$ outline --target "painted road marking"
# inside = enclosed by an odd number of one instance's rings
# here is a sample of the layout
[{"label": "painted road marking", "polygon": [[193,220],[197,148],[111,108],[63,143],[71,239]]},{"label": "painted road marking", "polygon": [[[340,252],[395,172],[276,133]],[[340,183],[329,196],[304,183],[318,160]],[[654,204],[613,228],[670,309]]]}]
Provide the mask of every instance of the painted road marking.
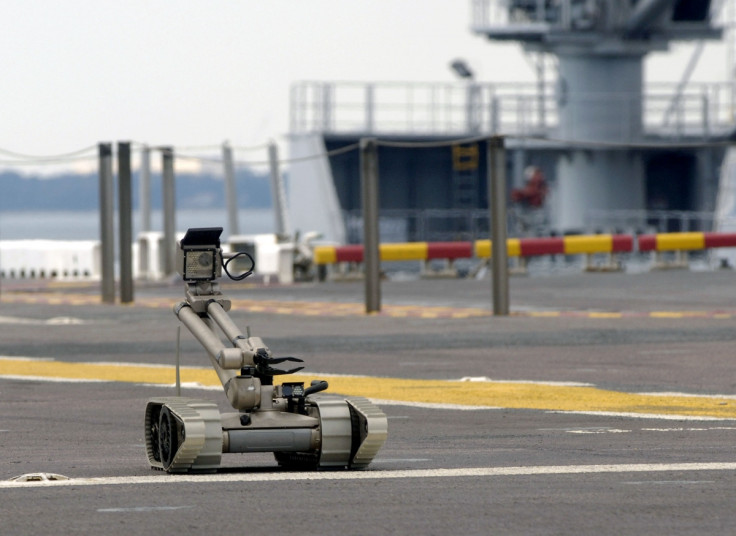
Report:
[{"label": "painted road marking", "polygon": [[123,477],[73,478],[62,480],[27,482],[17,481],[0,481],[0,489],[28,487],[44,488],[51,487],[67,487],[113,485],[169,485],[185,483],[223,483],[304,481],[331,480],[367,480],[425,478],[457,478],[523,476],[546,476],[580,474],[654,473],[673,472],[736,471],[736,462],[711,463],[672,463],[600,465],[484,467],[445,469],[377,470],[357,471],[245,473],[190,474],[172,475],[160,474],[149,476]]},{"label": "painted road marking", "polygon": [[86,322],[76,318],[63,316],[61,317],[54,317],[47,319],[24,318],[13,316],[12,317],[6,316],[0,316],[0,324],[19,325],[80,325]]},{"label": "painted road marking", "polygon": [[571,428],[561,429],[541,429],[549,431],[563,431],[567,433],[578,434],[613,434],[639,432],[679,433],[684,432],[700,432],[732,430],[736,430],[736,427],[726,426],[714,426],[710,427],[683,427],[661,428],[641,428],[637,430],[631,429],[621,429],[602,427]]},{"label": "painted road marking", "polygon": [[[366,316],[364,304],[355,302],[326,302],[232,299],[233,309],[248,312],[303,316]],[[716,319],[729,319],[736,318],[736,310],[697,311],[547,311],[519,310],[511,312],[511,316],[538,318],[585,318],[606,320],[630,318],[677,319],[703,318]],[[385,316],[399,318],[407,317],[433,319],[448,318],[461,319],[493,316],[490,308],[407,305],[393,305],[383,304],[380,313],[373,313],[367,316]],[[101,298],[94,294],[83,294],[44,292],[4,292],[0,298],[1,303],[39,304],[72,306],[91,305],[102,305]],[[132,306],[171,309],[178,300],[160,297],[138,297]]]},{"label": "painted road marking", "polygon": [[623,485],[638,485],[642,486],[647,485],[694,485],[713,484],[716,482],[712,480],[662,480],[660,481],[636,481],[622,482]]},{"label": "painted road marking", "polygon": [[193,506],[144,506],[140,507],[112,508],[97,509],[97,512],[102,513],[146,513],[150,512],[173,511],[193,508]]},{"label": "painted road marking", "polygon": [[[331,392],[349,396],[362,396],[377,402],[390,401],[394,403],[432,405],[439,408],[493,408],[543,410],[584,414],[710,420],[714,419],[731,420],[736,419],[736,400],[715,396],[684,396],[670,393],[662,394],[651,393],[643,394],[622,392],[600,389],[595,386],[525,382],[437,380],[333,375],[328,378]],[[0,356],[0,377],[39,379],[54,381],[103,381],[172,386],[175,379],[174,366],[128,363],[101,363],[69,362],[44,359],[5,357]],[[181,367],[181,383],[216,388],[221,385],[213,369],[201,367]],[[299,373],[290,377],[308,383],[322,375]]]}]

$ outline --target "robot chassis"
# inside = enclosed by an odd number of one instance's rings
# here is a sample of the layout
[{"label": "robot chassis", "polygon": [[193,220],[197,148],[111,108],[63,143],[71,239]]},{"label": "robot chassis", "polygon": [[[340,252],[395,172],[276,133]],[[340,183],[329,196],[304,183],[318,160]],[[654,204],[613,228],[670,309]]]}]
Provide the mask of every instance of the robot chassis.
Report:
[{"label": "robot chassis", "polygon": [[[305,470],[324,468],[362,469],[370,464],[387,437],[387,420],[385,414],[365,398],[353,397],[347,399],[314,395],[328,389],[327,381],[314,380],[308,388],[298,381],[273,385],[273,376],[298,372],[303,366],[284,371],[273,367],[279,363],[303,361],[293,357],[274,357],[259,336],[243,335],[228,315],[232,303],[220,292],[217,280],[223,269],[231,279],[242,280],[253,272],[254,260],[245,253],[251,262],[250,270],[234,278],[227,270],[227,264],[243,252],[224,262],[219,238],[222,228],[190,228],[177,246],[177,262],[186,285],[185,300],[174,307],[175,315],[204,347],[224,389],[226,397],[236,412],[220,413],[217,404],[208,400],[184,397],[159,397],[148,400],[145,412],[145,441],[150,467],[172,473],[213,472],[219,467],[222,453],[273,452],[279,465],[288,469]],[[215,328],[219,328],[232,346],[225,346]]]}]

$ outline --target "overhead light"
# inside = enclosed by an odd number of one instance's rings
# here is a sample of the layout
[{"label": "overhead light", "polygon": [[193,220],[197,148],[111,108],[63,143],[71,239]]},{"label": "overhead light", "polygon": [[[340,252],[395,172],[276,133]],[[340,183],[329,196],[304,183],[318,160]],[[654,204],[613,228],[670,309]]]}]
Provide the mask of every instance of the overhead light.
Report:
[{"label": "overhead light", "polygon": [[457,59],[451,62],[450,66],[457,76],[464,79],[473,79],[474,75],[473,71],[469,67],[465,61],[461,59]]}]

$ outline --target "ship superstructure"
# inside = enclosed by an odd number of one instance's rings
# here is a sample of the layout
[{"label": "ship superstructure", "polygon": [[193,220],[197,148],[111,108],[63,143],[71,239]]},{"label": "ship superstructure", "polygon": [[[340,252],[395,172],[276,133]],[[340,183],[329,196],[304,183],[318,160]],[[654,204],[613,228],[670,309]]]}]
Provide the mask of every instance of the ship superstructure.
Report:
[{"label": "ship superstructure", "polygon": [[[326,152],[332,156],[292,165],[291,210],[311,194],[323,209],[310,221],[297,211],[292,216],[300,228],[317,228],[336,241],[351,241],[350,220],[343,217],[360,207],[359,164],[357,151],[329,153],[368,136],[395,142],[427,142],[496,134],[507,135],[509,189],[523,187],[530,166],[542,171],[550,190],[544,210],[546,229],[553,232],[595,231],[591,225],[640,227],[646,225],[647,210],[713,211],[715,205],[719,170],[729,137],[734,133],[734,81],[693,83],[689,79],[704,42],[723,39],[724,31],[716,21],[723,5],[716,0],[473,0],[471,31],[492,41],[515,41],[540,62],[538,83],[518,84],[477,82],[471,77],[457,84],[302,82],[293,85],[291,108],[291,158]],[[423,238],[416,214],[442,210],[448,218],[488,207],[485,152],[479,143],[419,148],[398,143],[380,149],[381,208],[394,219],[393,226],[404,239]],[[663,51],[679,40],[698,43],[679,83],[645,84],[644,61],[649,53]],[[458,235],[469,229],[448,223],[437,226]],[[631,214],[627,221],[606,215]]]}]

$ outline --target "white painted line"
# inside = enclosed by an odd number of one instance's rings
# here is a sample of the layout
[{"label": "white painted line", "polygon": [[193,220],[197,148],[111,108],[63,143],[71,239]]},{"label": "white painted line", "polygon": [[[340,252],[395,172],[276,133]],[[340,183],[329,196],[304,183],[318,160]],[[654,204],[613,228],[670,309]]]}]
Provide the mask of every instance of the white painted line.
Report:
[{"label": "white painted line", "polygon": [[596,434],[619,433],[630,433],[635,431],[648,432],[704,432],[716,430],[720,431],[727,430],[736,430],[736,427],[726,426],[712,426],[710,427],[684,427],[662,428],[642,428],[638,430],[617,429],[601,427],[574,428],[558,429],[539,429],[542,431],[557,431],[561,430],[568,433],[579,434]]},{"label": "white painted line", "polygon": [[663,480],[661,481],[634,481],[622,482],[622,484],[627,485],[678,485],[687,484],[691,485],[696,484],[712,484],[716,481],[708,480]]},{"label": "white painted line", "polygon": [[141,507],[113,508],[97,509],[97,512],[104,513],[128,513],[135,512],[133,513],[146,512],[152,512],[169,511],[186,509],[193,508],[192,506],[166,506],[158,507],[146,506]]},{"label": "white painted line", "polygon": [[643,396],[665,397],[669,396],[676,397],[705,398],[720,398],[728,400],[736,399],[736,395],[730,394],[700,394],[680,392],[671,392],[666,391],[662,392],[648,392],[634,393]]},{"label": "white painted line", "polygon": [[724,426],[717,426],[713,427],[697,427],[699,428],[691,427],[661,428],[642,428],[641,431],[664,432],[672,432],[695,431],[730,430],[736,430],[736,427]]},{"label": "white painted line", "polygon": [[395,400],[373,399],[371,397],[370,401],[374,404],[380,406],[397,406],[412,407],[430,409],[461,410],[459,411],[476,411],[495,410],[506,409],[499,407],[463,405],[457,404],[431,403],[415,402]]},{"label": "white painted line", "polygon": [[0,324],[11,325],[52,325],[56,326],[63,325],[79,325],[86,324],[86,322],[80,319],[72,317],[55,317],[47,319],[40,319],[16,317],[0,316]]},{"label": "white painted line", "polygon": [[680,463],[597,465],[548,466],[510,467],[488,467],[440,469],[388,470],[304,472],[243,473],[193,474],[172,475],[161,473],[149,476],[125,477],[75,478],[66,480],[26,482],[0,481],[0,489],[31,487],[39,488],[114,485],[171,485],[181,483],[197,483],[202,484],[215,483],[274,482],[333,480],[372,480],[418,478],[450,478],[559,475],[580,474],[685,472],[712,471],[736,471],[736,462]]},{"label": "white painted line", "polygon": [[413,463],[428,462],[432,460],[428,458],[380,458],[376,459],[372,462],[378,464],[387,463]]},{"label": "white painted line", "polygon": [[582,434],[599,434],[620,433],[629,433],[633,430],[613,429],[579,429],[577,430],[567,430],[567,433]]},{"label": "white painted line", "polygon": [[663,414],[649,414],[643,413],[621,412],[589,411],[571,411],[549,410],[545,413],[558,414],[563,414],[584,415],[608,417],[620,417],[640,419],[674,420],[677,421],[734,421],[734,418],[726,418],[703,416],[675,415]]},{"label": "white painted line", "polygon": [[112,380],[87,379],[81,378],[58,378],[42,376],[19,375],[5,374],[0,376],[0,378],[10,380],[31,381],[53,383],[112,383]]},{"label": "white painted line", "polygon": [[52,362],[56,360],[54,358],[46,357],[38,357],[20,356],[0,355],[0,360],[25,361],[37,362],[35,361],[43,362]]},{"label": "white painted line", "polygon": [[524,380],[493,379],[485,376],[475,377],[466,376],[453,381],[479,383],[499,383],[510,384],[531,385],[535,385],[559,387],[595,387],[595,384],[583,382],[565,381],[546,381]]}]

